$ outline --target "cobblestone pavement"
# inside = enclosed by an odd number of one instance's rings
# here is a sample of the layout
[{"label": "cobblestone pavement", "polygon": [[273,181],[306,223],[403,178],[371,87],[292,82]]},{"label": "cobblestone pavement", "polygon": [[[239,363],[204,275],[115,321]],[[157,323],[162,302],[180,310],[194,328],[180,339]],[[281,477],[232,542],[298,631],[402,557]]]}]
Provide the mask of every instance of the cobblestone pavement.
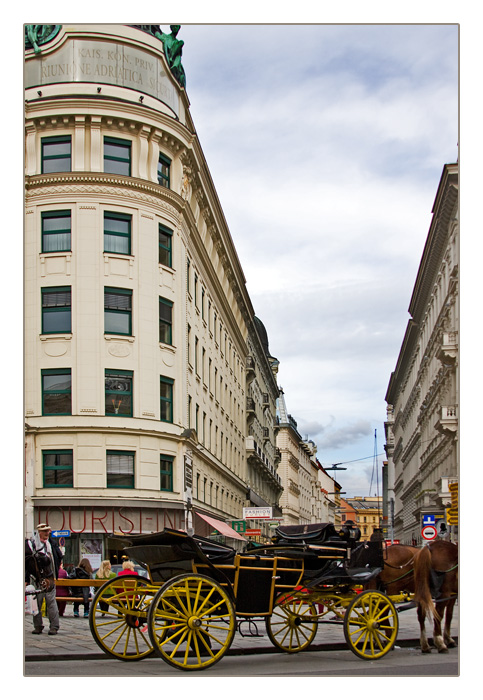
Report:
[{"label": "cobblestone pavement", "polygon": [[[40,635],[32,635],[32,617],[25,614],[24,627],[24,641],[25,661],[31,661],[61,659],[85,659],[106,658],[105,654],[97,645],[90,631],[88,619],[81,617],[74,619],[72,605],[67,605],[65,616],[60,618],[60,630],[56,636],[48,636],[48,619],[44,619],[44,632]],[[251,631],[262,636],[242,636],[249,634],[249,622],[242,623],[241,632],[237,631],[228,654],[269,653],[276,651],[265,632],[265,624],[263,620],[251,625]],[[342,625],[324,623],[319,625],[316,637],[310,648],[317,650],[346,649]],[[396,646],[419,646],[419,627],[415,608],[399,612],[399,630]],[[459,632],[459,604],[455,605],[452,629],[452,635],[457,639]],[[430,621],[426,626],[428,637],[432,636],[432,625]]]}]

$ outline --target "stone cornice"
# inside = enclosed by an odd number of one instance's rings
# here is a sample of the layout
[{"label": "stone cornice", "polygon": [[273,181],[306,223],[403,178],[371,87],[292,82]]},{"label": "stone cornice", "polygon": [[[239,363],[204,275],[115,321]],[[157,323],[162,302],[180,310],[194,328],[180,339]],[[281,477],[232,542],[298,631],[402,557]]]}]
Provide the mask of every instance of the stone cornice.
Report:
[{"label": "stone cornice", "polygon": [[416,323],[420,323],[427,305],[434,284],[434,280],[440,268],[447,242],[451,218],[458,200],[458,166],[445,166],[433,209],[433,216],[412,296],[409,308],[409,312]]},{"label": "stone cornice", "polygon": [[129,191],[129,196],[132,197],[132,192],[143,193],[152,197],[152,203],[156,204],[163,203],[169,203],[178,214],[185,209],[185,202],[180,195],[156,183],[141,179],[126,176],[114,175],[98,172],[81,172],[59,173],[53,174],[25,176],[25,186],[27,193],[42,188],[55,188],[56,194],[60,194],[59,188],[64,188],[66,193],[71,191],[74,186],[76,194],[84,193],[90,195],[100,192],[100,187],[112,188],[117,187]]}]

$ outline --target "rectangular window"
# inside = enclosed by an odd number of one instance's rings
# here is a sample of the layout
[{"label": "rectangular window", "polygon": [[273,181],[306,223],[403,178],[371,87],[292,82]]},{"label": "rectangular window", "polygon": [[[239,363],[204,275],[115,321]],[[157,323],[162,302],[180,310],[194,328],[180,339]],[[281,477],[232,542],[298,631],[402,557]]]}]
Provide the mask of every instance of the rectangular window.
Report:
[{"label": "rectangular window", "polygon": [[49,287],[41,289],[42,305],[42,334],[67,333],[71,333],[71,286],[67,287]]},{"label": "rectangular window", "polygon": [[132,216],[113,212],[104,212],[104,252],[127,255],[131,255],[131,226]]},{"label": "rectangular window", "polygon": [[72,415],[71,392],[71,368],[65,369],[50,369],[41,371],[42,387],[42,415]]},{"label": "rectangular window", "polygon": [[43,466],[43,488],[73,487],[73,450],[42,450]]},{"label": "rectangular window", "polygon": [[159,299],[159,342],[166,343],[164,344],[172,345],[172,319],[173,303],[161,297]]},{"label": "rectangular window", "polygon": [[71,136],[57,136],[55,137],[49,137],[41,139],[41,172],[44,174],[58,172],[71,172]]},{"label": "rectangular window", "polygon": [[42,220],[42,244],[41,248],[43,253],[66,251],[71,251],[71,210],[64,211],[42,212],[41,218]]},{"label": "rectangular window", "polygon": [[166,227],[159,223],[159,263],[171,268],[172,266],[172,237],[173,233],[170,229]]},{"label": "rectangular window", "polygon": [[173,421],[173,390],[174,380],[164,377],[160,377],[160,421],[172,423]]},{"label": "rectangular window", "polygon": [[158,168],[158,183],[166,188],[170,188],[170,174],[171,160],[164,155],[160,153],[159,155]]},{"label": "rectangular window", "polygon": [[105,415],[117,415],[125,417],[132,417],[133,371],[123,371],[111,370],[105,369]]},{"label": "rectangular window", "polygon": [[104,172],[130,176],[131,174],[131,141],[117,138],[104,137]]},{"label": "rectangular window", "polygon": [[173,491],[173,470],[174,458],[170,456],[160,455],[160,491]]},{"label": "rectangular window", "polygon": [[132,290],[105,287],[104,293],[105,321],[105,334],[109,333],[121,335],[132,335]]},{"label": "rectangular window", "polygon": [[122,451],[108,450],[106,456],[106,476],[107,488],[134,488],[134,461],[135,453]]}]

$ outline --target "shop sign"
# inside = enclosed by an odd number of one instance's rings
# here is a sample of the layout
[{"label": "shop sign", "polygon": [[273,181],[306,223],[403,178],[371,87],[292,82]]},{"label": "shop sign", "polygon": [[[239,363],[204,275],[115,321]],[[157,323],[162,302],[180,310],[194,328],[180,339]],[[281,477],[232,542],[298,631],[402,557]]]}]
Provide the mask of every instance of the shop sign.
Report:
[{"label": "shop sign", "polygon": [[265,519],[272,520],[272,507],[243,507],[243,517],[245,520],[250,519]]},{"label": "shop sign", "polygon": [[45,522],[55,531],[67,531],[71,534],[90,533],[97,533],[110,534],[114,533],[127,534],[137,534],[158,532],[166,528],[180,530],[184,529],[184,510],[171,508],[152,508],[112,506],[104,508],[97,506],[87,506],[80,508],[65,506],[37,507],[35,511],[39,522]]}]

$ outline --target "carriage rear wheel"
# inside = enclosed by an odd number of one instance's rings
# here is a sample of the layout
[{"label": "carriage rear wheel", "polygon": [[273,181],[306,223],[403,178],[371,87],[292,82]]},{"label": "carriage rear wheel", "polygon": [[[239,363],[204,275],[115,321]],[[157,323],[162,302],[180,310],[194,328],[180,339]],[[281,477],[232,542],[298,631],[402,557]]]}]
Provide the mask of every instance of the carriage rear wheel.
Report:
[{"label": "carriage rear wheel", "polygon": [[154,652],[147,630],[147,613],[153,597],[156,591],[148,579],[138,576],[125,575],[118,578],[109,580],[99,588],[92,602],[89,615],[89,623],[92,635],[100,648],[110,656],[125,661],[133,661],[148,657]]},{"label": "carriage rear wheel", "polygon": [[347,607],[344,619],[344,633],[346,641],[353,653],[366,660],[375,660],[383,657],[392,649],[396,641],[398,630],[398,617],[396,609],[390,599],[385,595],[377,591],[365,591],[356,596]]},{"label": "carriage rear wheel", "polygon": [[160,588],[152,602],[148,617],[148,628],[150,639],[156,653],[168,663],[176,668],[188,671],[204,669],[219,661],[231,645],[236,627],[236,618],[234,606],[227,591],[213,579],[199,574],[181,574],[169,580]]},{"label": "carriage rear wheel", "polygon": [[283,594],[277,600],[271,616],[266,619],[266,630],[272,644],[287,653],[295,653],[306,649],[312,642],[315,637],[318,625],[315,604],[302,600],[298,600],[291,595]]}]

